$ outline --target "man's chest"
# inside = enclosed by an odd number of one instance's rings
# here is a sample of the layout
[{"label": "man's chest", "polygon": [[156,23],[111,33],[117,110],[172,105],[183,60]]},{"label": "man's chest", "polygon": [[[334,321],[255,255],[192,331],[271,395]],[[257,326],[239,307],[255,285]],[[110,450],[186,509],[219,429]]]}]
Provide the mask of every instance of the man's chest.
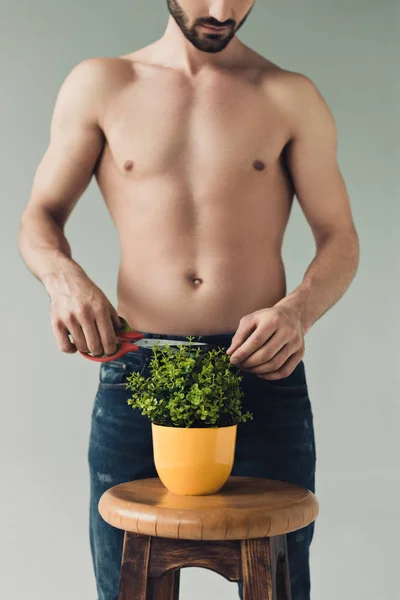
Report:
[{"label": "man's chest", "polygon": [[123,172],[130,170],[138,177],[175,172],[198,174],[224,173],[228,176],[244,172],[267,169],[278,161],[289,135],[287,124],[275,103],[268,99],[264,91],[257,85],[230,77],[210,78],[193,87],[179,81],[149,79],[134,83],[119,91],[108,104],[104,117],[103,128],[106,137],[109,153],[117,169]]}]

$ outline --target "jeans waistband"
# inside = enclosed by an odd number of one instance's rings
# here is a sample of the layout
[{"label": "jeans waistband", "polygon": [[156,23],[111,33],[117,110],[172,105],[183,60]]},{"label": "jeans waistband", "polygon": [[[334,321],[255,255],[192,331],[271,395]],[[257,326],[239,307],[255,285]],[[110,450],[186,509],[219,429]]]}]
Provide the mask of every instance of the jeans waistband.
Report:
[{"label": "jeans waistband", "polygon": [[[192,341],[195,342],[201,342],[228,348],[231,344],[233,336],[235,335],[235,331],[228,333],[223,333],[200,335],[189,335],[193,338]],[[145,338],[152,339],[172,340],[181,341],[190,341],[186,338],[189,336],[172,334],[162,333],[156,333],[146,332],[135,329],[139,333],[143,334]]]}]

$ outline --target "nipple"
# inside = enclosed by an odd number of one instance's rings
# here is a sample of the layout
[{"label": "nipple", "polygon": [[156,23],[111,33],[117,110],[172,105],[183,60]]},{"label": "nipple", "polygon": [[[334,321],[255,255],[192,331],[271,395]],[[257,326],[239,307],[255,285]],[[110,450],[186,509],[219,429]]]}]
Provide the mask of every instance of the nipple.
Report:
[{"label": "nipple", "polygon": [[253,167],[258,171],[263,171],[265,168],[265,164],[263,161],[259,160],[255,160],[253,163]]},{"label": "nipple", "polygon": [[127,160],[124,165],[124,169],[127,171],[131,171],[133,168],[134,164],[132,160]]}]

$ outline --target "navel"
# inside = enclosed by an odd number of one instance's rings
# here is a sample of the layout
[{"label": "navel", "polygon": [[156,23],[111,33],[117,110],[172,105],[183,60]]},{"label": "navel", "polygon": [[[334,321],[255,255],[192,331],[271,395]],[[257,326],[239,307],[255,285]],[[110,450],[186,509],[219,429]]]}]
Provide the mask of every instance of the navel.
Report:
[{"label": "navel", "polygon": [[124,169],[127,171],[131,171],[133,169],[134,165],[133,161],[131,160],[127,160],[124,165]]},{"label": "navel", "polygon": [[258,171],[263,171],[265,168],[265,164],[263,161],[259,160],[255,160],[253,163],[253,167]]},{"label": "navel", "polygon": [[196,274],[192,272],[187,274],[187,279],[196,287],[200,287],[203,283],[203,279],[199,278]]}]

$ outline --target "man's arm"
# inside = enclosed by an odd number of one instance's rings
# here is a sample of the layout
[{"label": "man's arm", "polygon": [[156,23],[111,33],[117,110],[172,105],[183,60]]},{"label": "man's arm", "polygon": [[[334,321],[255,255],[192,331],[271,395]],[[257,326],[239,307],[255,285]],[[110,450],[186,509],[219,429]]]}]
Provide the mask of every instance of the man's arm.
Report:
[{"label": "man's arm", "polygon": [[337,162],[337,133],[333,117],[326,103],[312,82],[303,75],[289,72],[283,76],[283,84],[280,90],[280,105],[285,111],[291,124],[292,136],[286,148],[286,159],[299,203],[312,230],[317,246],[316,256],[308,268],[301,284],[292,292],[272,307],[261,309],[243,317],[227,351],[233,364],[266,380],[276,380],[290,375],[305,354],[304,337],[314,323],[332,306],[339,300],[349,286],[357,270],[359,261],[359,243],[352,217],[349,199]]},{"label": "man's arm", "polygon": [[102,132],[96,122],[99,102],[95,95],[98,88],[99,68],[94,61],[87,60],[74,67],[62,85],[56,100],[51,125],[49,145],[36,171],[29,201],[21,217],[21,226],[19,234],[19,249],[24,260],[31,272],[44,283],[45,278],[65,268],[76,268],[77,266],[71,258],[71,250],[63,231],[66,222],[74,207],[91,180],[93,169],[102,148]]},{"label": "man's arm", "polygon": [[359,245],[347,191],[337,163],[337,130],[331,111],[315,85],[304,75],[291,72],[290,95],[290,109],[292,129],[292,137],[287,147],[286,159],[293,181],[298,201],[311,228],[316,242],[316,255],[306,272],[302,283],[290,294],[275,306],[288,306],[298,310],[305,334],[317,320],[343,296],[354,277],[359,263]]},{"label": "man's arm", "polygon": [[[70,246],[64,234],[64,226],[73,209],[90,182],[96,162],[102,150],[104,141],[103,133],[98,123],[102,100],[104,69],[101,59],[87,59],[75,66],[63,83],[57,97],[52,118],[49,145],[36,171],[29,201],[21,217],[18,245],[21,256],[30,270],[44,285],[52,301],[51,309],[52,323],[59,347],[63,352],[89,351],[97,355],[116,352],[114,326],[121,327],[117,313],[102,293],[73,259]],[[69,341],[68,332],[73,335],[75,346]]]}]

